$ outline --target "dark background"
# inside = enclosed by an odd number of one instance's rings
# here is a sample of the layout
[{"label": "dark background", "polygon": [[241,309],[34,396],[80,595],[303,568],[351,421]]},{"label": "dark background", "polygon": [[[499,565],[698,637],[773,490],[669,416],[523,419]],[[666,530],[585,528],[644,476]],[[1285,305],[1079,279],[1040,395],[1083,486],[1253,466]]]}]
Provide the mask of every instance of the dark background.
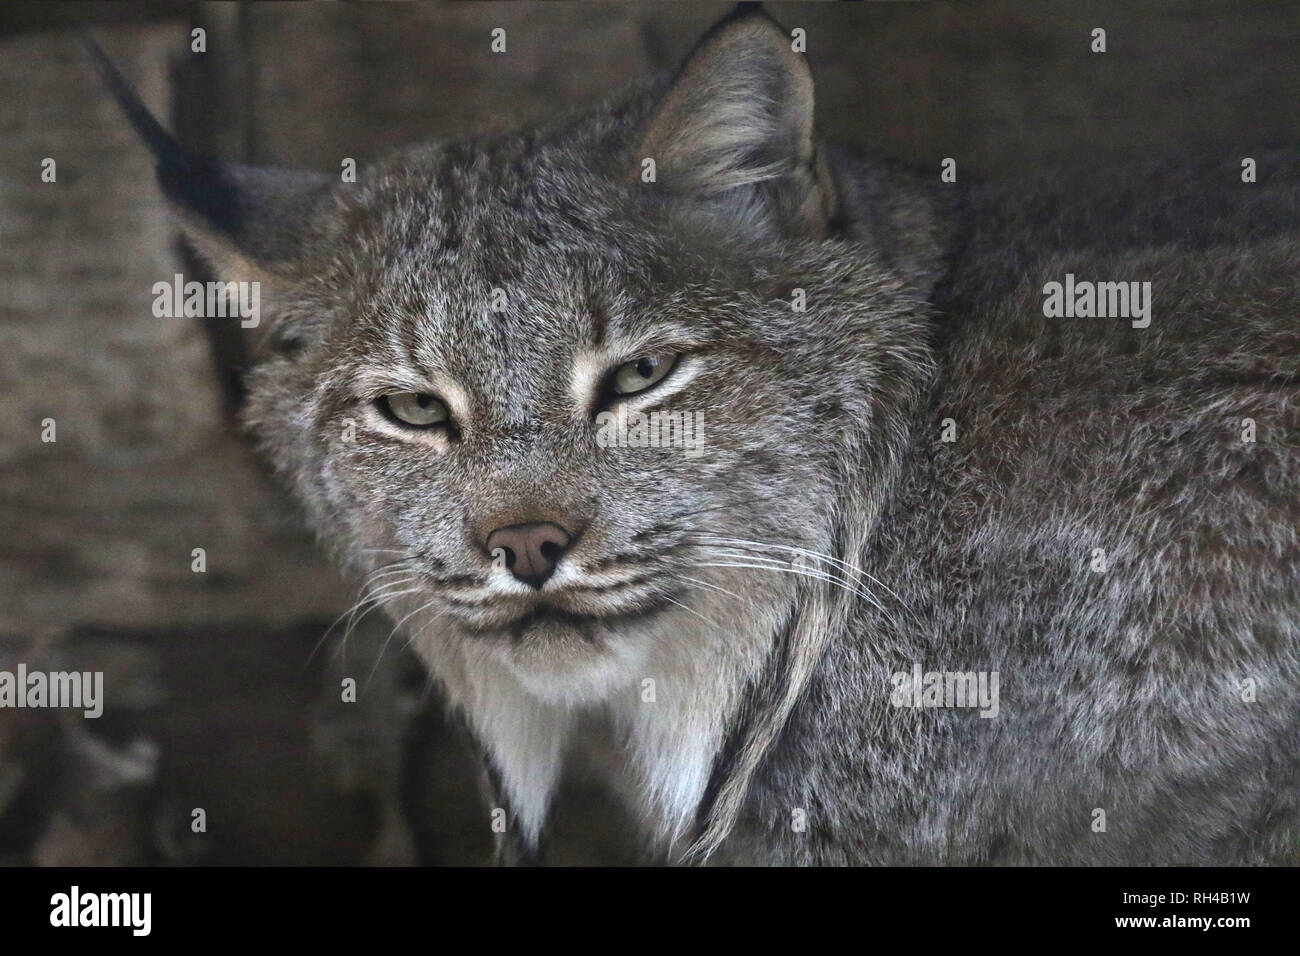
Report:
[{"label": "dark background", "polygon": [[[149,157],[94,80],[76,40],[75,25],[87,22],[153,108],[189,144],[228,159],[335,170],[409,141],[527,123],[675,65],[728,4],[64,4],[4,2],[0,15],[0,668],[105,670],[107,707],[100,721],[51,710],[0,710],[0,863],[481,863],[489,852],[488,816],[476,798],[477,764],[388,622],[368,617],[340,654],[337,629],[313,656],[313,647],[356,594],[320,557],[237,432],[239,331],[229,320],[155,319],[151,285],[192,269],[155,190]],[[806,28],[825,133],[937,174],[941,157],[956,157],[962,181],[1073,173],[1143,158],[1206,151],[1240,157],[1296,140],[1300,122],[1300,4],[1289,2],[1019,2],[768,5],[785,26]],[[575,784],[563,799],[547,858],[553,862],[619,861],[627,828],[591,785]],[[363,689],[356,705],[339,702],[339,678],[354,675]],[[490,53],[490,30],[507,29],[508,53]],[[1089,52],[1092,28],[1107,29],[1108,53]],[[188,32],[207,30],[207,53],[190,53]],[[39,181],[42,158],[57,159],[57,183]],[[190,811],[206,810],[207,834],[189,832]],[[192,548],[207,549],[207,573],[190,571]],[[57,443],[39,441],[43,418],[57,420]]]}]

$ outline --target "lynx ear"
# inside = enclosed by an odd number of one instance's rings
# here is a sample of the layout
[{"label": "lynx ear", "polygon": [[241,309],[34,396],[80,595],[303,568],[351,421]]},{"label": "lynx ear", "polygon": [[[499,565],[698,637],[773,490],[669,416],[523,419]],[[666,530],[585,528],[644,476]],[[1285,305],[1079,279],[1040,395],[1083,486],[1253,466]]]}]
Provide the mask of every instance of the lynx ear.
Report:
[{"label": "lynx ear", "polygon": [[102,81],[156,158],[158,181],[165,197],[181,217],[188,237],[221,277],[229,281],[291,276],[303,253],[303,240],[309,215],[330,184],[328,177],[314,173],[226,164],[197,154],[180,145],[157,121],[113,63],[88,35],[83,38]]},{"label": "lynx ear", "polygon": [[654,159],[656,183],[667,195],[698,200],[712,212],[785,234],[824,236],[836,204],[828,167],[818,152],[814,131],[813,78],[802,55],[793,51],[790,35],[762,12],[743,9],[717,24],[700,42],[653,113],[640,144],[641,158]]}]

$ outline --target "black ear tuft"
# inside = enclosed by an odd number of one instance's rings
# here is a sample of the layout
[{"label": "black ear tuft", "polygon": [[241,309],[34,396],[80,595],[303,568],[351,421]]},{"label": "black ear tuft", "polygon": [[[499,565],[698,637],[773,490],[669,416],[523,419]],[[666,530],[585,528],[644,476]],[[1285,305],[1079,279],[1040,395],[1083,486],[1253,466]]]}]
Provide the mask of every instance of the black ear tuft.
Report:
[{"label": "black ear tuft", "polygon": [[295,262],[303,253],[302,244],[311,210],[330,186],[329,178],[315,173],[223,163],[185,148],[158,122],[120,71],[88,33],[83,33],[83,40],[99,77],[156,159],[158,181],[166,199],[179,211],[196,246],[223,273],[246,271],[249,266],[268,271]]}]

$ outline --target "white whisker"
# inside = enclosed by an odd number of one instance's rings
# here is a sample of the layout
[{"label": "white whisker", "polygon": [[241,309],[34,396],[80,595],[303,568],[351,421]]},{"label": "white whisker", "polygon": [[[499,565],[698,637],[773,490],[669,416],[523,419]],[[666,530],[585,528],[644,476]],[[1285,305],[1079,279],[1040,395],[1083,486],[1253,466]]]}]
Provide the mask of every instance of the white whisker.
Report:
[{"label": "white whisker", "polygon": [[375,581],[380,578],[403,572],[409,572],[413,569],[404,566],[404,562],[399,561],[381,566],[368,574],[358,589],[357,598],[350,607],[342,612],[326,629],[314,646],[304,666],[304,670],[309,666],[322,645],[333,631],[344,618],[350,618],[372,598],[367,591]]},{"label": "white whisker", "polygon": [[[403,617],[396,623],[385,641],[367,678],[366,683],[367,688],[377,671],[386,650],[393,637],[408,619],[436,604],[436,598],[427,602]],[[441,617],[441,613],[436,616]]]},{"label": "white whisker", "polygon": [[717,629],[721,629],[721,625],[711,619],[680,602],[665,596],[662,599],[696,616]]},{"label": "white whisker", "polygon": [[[863,580],[864,587],[869,582],[882,590],[895,600],[913,620],[919,620],[918,616],[908,604],[893,590],[883,583],[880,579],[858,566],[827,554],[799,547],[724,536],[709,532],[691,532],[699,537],[721,545],[735,545],[742,549],[747,547],[774,550],[806,556],[820,563],[824,562],[833,565],[838,569],[856,576]],[[888,613],[872,595],[872,603],[883,613]]]},{"label": "white whisker", "polygon": [[[794,568],[785,562],[749,554],[739,557],[724,554],[717,557],[730,558],[733,563],[697,563],[696,567],[713,567],[746,568],[793,574],[807,577],[833,585],[862,598],[882,613],[893,623],[897,624],[893,617],[873,595],[859,587],[854,586],[851,582],[822,571],[806,568]],[[743,562],[769,561],[769,564],[744,563]]]}]

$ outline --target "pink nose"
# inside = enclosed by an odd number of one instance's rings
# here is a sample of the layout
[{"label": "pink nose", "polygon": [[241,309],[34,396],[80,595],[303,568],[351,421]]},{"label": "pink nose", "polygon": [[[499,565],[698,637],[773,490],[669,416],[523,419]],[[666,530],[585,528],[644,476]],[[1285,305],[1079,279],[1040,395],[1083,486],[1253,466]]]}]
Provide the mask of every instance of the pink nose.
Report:
[{"label": "pink nose", "polygon": [[513,525],[496,529],[487,536],[486,545],[490,555],[496,557],[499,549],[503,551],[506,565],[517,580],[539,589],[552,574],[571,541],[570,534],[557,524],[546,522]]}]

